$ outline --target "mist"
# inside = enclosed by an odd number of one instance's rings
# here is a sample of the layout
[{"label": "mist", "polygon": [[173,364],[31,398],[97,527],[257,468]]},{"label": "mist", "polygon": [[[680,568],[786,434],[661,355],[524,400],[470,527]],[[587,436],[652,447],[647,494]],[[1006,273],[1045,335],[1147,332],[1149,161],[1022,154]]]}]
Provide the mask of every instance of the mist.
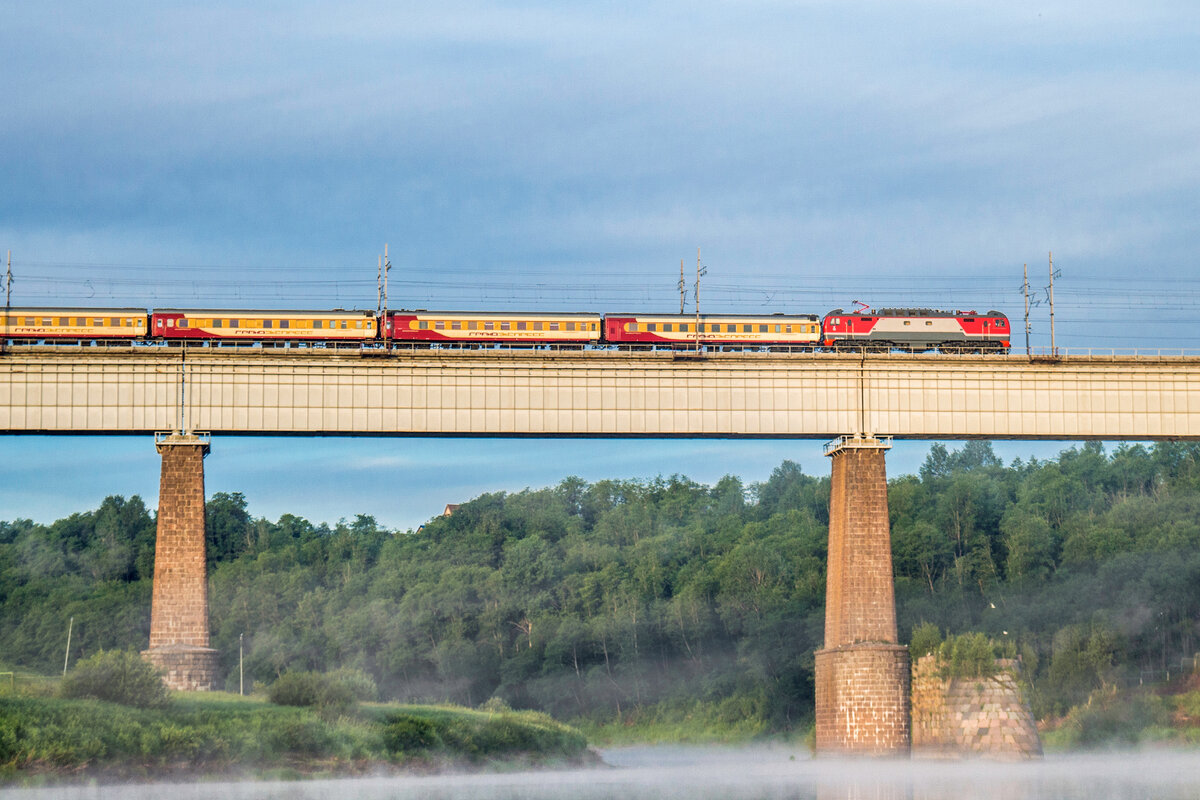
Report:
[{"label": "mist", "polygon": [[1049,757],[1041,762],[813,760],[802,747],[777,744],[748,747],[643,746],[602,751],[605,767],[555,772],[388,777],[330,780],[88,786],[0,791],[1,797],[25,800],[148,800],[169,794],[175,800],[219,798],[230,800],[273,800],[278,797],[305,800],[459,800],[515,800],[522,798],[701,800],[725,798],[756,800],[815,798],[821,800],[960,800],[968,797],[983,800],[1120,800],[1151,797],[1163,800],[1195,797],[1200,786],[1200,754],[1188,752],[1127,752]]}]

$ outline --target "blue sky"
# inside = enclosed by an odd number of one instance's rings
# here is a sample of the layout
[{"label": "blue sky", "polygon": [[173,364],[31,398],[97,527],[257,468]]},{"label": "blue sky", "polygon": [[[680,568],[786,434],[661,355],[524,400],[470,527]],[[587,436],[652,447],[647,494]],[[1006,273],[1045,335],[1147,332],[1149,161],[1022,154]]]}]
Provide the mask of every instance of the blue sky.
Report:
[{"label": "blue sky", "polygon": [[[1200,348],[1200,235],[1200,12],[1190,3],[698,2],[603,3],[210,2],[202,6],[143,2],[7,4],[1,29],[0,250],[13,250],[14,304],[374,307],[376,257],[390,244],[392,307],[516,308],[606,311],[672,309],[680,259],[692,274],[698,245],[709,272],[700,293],[704,310],[822,312],[854,301],[997,308],[1019,319],[1022,263],[1043,296],[1049,250],[1063,273],[1055,288],[1058,345],[1073,348]],[[370,512],[389,525],[413,526],[451,502],[485,491],[554,484],[564,475],[641,477],[682,472],[709,482],[730,471],[761,481],[784,456],[824,473],[818,442],[554,442],[236,439],[216,443],[208,462],[209,491],[245,491],[256,514],[299,513],[323,521]],[[153,445],[138,440],[4,438],[0,517],[48,518],[95,505],[107,492],[157,494]],[[316,450],[336,466],[318,486],[292,465]],[[927,444],[899,447],[889,461],[893,474],[917,468]],[[1004,456],[1056,453],[1061,444],[1015,443]],[[1034,308],[1034,347],[1049,344],[1045,303]]]}]

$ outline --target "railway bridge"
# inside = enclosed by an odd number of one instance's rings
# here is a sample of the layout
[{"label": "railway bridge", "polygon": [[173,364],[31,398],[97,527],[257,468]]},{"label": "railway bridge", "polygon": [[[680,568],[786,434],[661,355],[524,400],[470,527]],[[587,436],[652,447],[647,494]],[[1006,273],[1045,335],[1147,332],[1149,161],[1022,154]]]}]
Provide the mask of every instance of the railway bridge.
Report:
[{"label": "railway bridge", "polygon": [[407,436],[825,438],[832,467],[825,643],[816,656],[817,752],[896,755],[909,752],[909,655],[897,637],[886,493],[885,453],[892,438],[1083,439],[1132,440],[1200,439],[1200,357],[1120,356],[1073,357],[655,352],[504,350],[337,351],[146,347],[21,348],[0,355],[0,433],[153,434],[162,461],[151,635],[146,657],[165,668],[174,688],[210,688],[216,681],[216,652],[209,647],[205,570],[203,460],[214,434]]}]

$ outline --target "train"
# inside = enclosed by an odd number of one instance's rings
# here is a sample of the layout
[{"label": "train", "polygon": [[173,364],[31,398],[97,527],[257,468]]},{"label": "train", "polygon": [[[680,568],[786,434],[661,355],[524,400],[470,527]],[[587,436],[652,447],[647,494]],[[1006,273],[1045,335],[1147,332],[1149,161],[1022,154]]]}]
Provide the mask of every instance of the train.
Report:
[{"label": "train", "polygon": [[502,346],[523,347],[553,346],[571,348],[614,346],[649,349],[770,350],[795,351],[887,351],[892,350],[987,353],[1007,353],[1010,348],[1010,322],[1002,312],[946,311],[929,308],[872,308],[862,306],[851,312],[838,308],[826,314],[681,314],[473,311],[469,312],[333,310],[180,309],[13,307],[0,314],[0,338],[15,344],[132,344],[175,343],[208,345],[247,344],[267,346],[363,346],[371,344],[446,347]]}]

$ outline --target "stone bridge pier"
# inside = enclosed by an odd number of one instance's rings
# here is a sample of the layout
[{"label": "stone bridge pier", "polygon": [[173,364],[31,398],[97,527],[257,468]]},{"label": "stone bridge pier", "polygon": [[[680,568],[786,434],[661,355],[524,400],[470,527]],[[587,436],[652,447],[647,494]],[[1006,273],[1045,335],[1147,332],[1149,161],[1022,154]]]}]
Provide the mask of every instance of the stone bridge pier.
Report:
[{"label": "stone bridge pier", "polygon": [[910,752],[910,669],[908,647],[898,644],[884,455],[891,441],[866,435],[837,439],[825,448],[832,461],[825,635],[824,648],[815,654],[816,750],[818,755],[908,756]]},{"label": "stone bridge pier", "polygon": [[217,689],[218,653],[210,645],[207,593],[204,473],[203,460],[210,450],[209,436],[190,434],[156,434],[156,448],[162,457],[149,646],[141,655],[163,671],[165,682],[170,689],[204,691]]}]

